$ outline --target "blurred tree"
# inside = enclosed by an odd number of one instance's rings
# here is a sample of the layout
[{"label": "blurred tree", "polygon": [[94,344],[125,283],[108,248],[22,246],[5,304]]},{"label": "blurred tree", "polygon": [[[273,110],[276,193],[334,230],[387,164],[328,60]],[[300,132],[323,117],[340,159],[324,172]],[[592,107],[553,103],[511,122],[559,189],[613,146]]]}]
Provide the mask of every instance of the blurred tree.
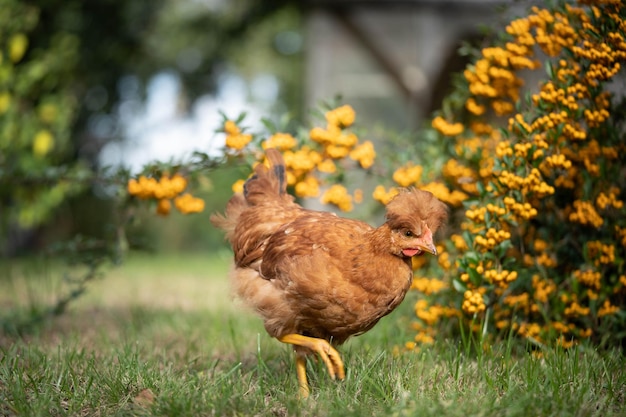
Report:
[{"label": "blurred tree", "polygon": [[[285,0],[261,2],[249,0],[200,2],[167,0],[42,0],[34,1],[0,0],[0,243],[0,252],[10,254],[29,244],[26,238],[57,214],[55,224],[71,229],[71,234],[81,230],[75,219],[60,220],[71,196],[81,196],[77,201],[91,200],[89,216],[82,209],[76,212],[98,220],[98,225],[107,224],[107,204],[93,204],[92,185],[103,180],[96,175],[98,151],[109,141],[125,139],[120,124],[118,107],[130,88],[142,99],[145,80],[165,69],[176,71],[180,77],[186,99],[191,100],[214,90],[218,76],[234,64],[227,64],[233,55],[244,72],[251,70],[249,62],[259,62],[259,51],[242,61],[240,51],[246,51],[245,42],[259,42],[259,36],[251,36],[256,27],[264,27],[271,64],[264,67],[280,72],[281,64],[293,59],[293,52],[274,42],[286,25],[262,25],[272,19],[298,19],[297,2]],[[277,77],[285,83],[299,82],[295,76],[286,76],[284,72]],[[296,108],[297,97],[284,95],[290,103],[289,108]],[[132,86],[123,81],[129,79],[137,81]],[[282,88],[283,94],[294,89]]]},{"label": "blurred tree", "polygon": [[[15,0],[2,0],[0,16],[0,39],[2,52],[0,63],[0,200],[3,209],[1,218],[2,235],[7,235],[9,230],[26,229],[39,225],[46,220],[50,212],[69,196],[80,190],[79,180],[88,173],[80,163],[66,164],[67,156],[72,152],[71,133],[77,106],[75,94],[64,85],[64,80],[71,76],[78,60],[79,39],[71,33],[58,31],[48,32],[46,37],[37,38],[36,32],[41,20],[41,9]],[[3,236],[2,242],[7,242],[6,252],[10,241]]]}]

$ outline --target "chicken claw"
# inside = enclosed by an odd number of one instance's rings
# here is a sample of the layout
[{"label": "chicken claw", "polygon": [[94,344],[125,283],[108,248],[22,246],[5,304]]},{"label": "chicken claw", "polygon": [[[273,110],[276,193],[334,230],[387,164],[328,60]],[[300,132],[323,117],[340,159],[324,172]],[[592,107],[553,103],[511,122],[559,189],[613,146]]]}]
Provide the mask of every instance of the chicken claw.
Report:
[{"label": "chicken claw", "polygon": [[[297,334],[288,334],[277,339],[282,342],[307,348],[318,354],[327,367],[331,379],[339,378],[342,381],[345,377],[345,372],[343,362],[339,354],[335,348],[330,345],[326,340],[317,338],[309,337]],[[298,355],[296,359],[296,367],[297,375],[300,387],[299,393],[301,398],[307,398],[310,392],[306,374],[306,362],[304,356]]]},{"label": "chicken claw", "polygon": [[299,384],[299,397],[303,399],[307,399],[310,393],[310,389],[308,383],[306,373],[306,361],[305,356],[297,355],[296,360],[296,368],[297,376]]}]

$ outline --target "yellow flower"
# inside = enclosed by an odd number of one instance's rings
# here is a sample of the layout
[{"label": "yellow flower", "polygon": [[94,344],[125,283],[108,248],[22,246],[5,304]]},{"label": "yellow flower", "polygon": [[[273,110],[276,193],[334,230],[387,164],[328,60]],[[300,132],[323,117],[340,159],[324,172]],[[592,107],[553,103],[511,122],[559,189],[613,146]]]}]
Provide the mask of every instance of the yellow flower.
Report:
[{"label": "yellow flower", "polygon": [[553,281],[549,280],[545,280],[541,279],[539,275],[533,275],[532,280],[532,284],[534,291],[534,299],[538,302],[543,303],[547,303],[549,299],[550,294],[554,293],[557,289],[556,285]]},{"label": "yellow flower", "polygon": [[575,341],[573,338],[567,339],[566,340],[564,336],[560,336],[557,340],[557,344],[563,348],[566,349],[568,349],[574,346],[576,342]]},{"label": "yellow flower", "polygon": [[297,196],[302,197],[317,197],[320,191],[319,188],[319,181],[313,176],[309,175],[302,181],[295,183],[295,192]]},{"label": "yellow flower", "polygon": [[595,228],[599,228],[604,222],[603,218],[599,215],[593,206],[592,202],[577,200],[573,202],[573,207],[574,211],[569,214],[569,220],[573,222],[579,223],[583,225],[591,225],[595,227]]},{"label": "yellow flower", "polygon": [[528,306],[529,300],[529,293],[521,293],[523,294],[516,295],[512,294],[508,295],[504,298],[504,303],[511,307],[520,308],[524,308]]},{"label": "yellow flower", "polygon": [[327,144],[334,143],[336,137],[340,134],[340,130],[327,130],[320,127],[316,127],[311,129],[309,133],[310,139],[315,142],[322,144]]},{"label": "yellow flower", "polygon": [[618,306],[612,305],[610,301],[607,298],[604,302],[603,306],[598,310],[598,317],[603,317],[607,315],[611,315],[616,313],[621,310]]},{"label": "yellow flower", "polygon": [[589,270],[575,270],[573,273],[574,277],[585,286],[599,290],[601,287],[601,278],[602,276],[600,272]]},{"label": "yellow flower", "polygon": [[350,150],[348,147],[342,146],[332,145],[328,145],[325,150],[327,155],[331,158],[336,159],[340,159],[345,157],[349,154]]},{"label": "yellow flower", "polygon": [[354,122],[356,114],[354,110],[351,106],[347,105],[342,106],[326,112],[325,117],[329,124],[336,126],[340,128],[345,128],[351,126]]},{"label": "yellow flower", "polygon": [[614,208],[619,209],[623,207],[623,201],[616,199],[620,191],[617,187],[611,187],[608,193],[608,195],[603,192],[599,194],[596,200],[596,205],[599,209],[603,210],[610,206]]},{"label": "yellow flower", "polygon": [[366,141],[354,148],[349,154],[350,158],[358,162],[362,168],[367,169],[373,165],[376,155],[373,143],[370,141]]},{"label": "yellow flower", "polygon": [[384,205],[387,205],[398,193],[398,188],[391,188],[388,192],[383,185],[378,185],[375,189],[372,196],[377,201],[378,201]]},{"label": "yellow flower", "polygon": [[519,326],[517,331],[520,336],[537,340],[539,340],[539,335],[541,331],[541,326],[536,323],[524,323]]},{"label": "yellow flower", "polygon": [[494,111],[496,115],[501,116],[508,114],[509,114],[514,110],[514,106],[512,102],[501,100],[493,100],[491,103],[492,108]]},{"label": "yellow flower", "polygon": [[452,180],[458,184],[464,191],[470,192],[475,188],[476,178],[476,173],[472,169],[461,164],[455,159],[449,159],[442,168],[443,176]]},{"label": "yellow flower", "polygon": [[422,190],[431,192],[436,197],[440,200],[455,207],[461,206],[463,202],[468,198],[467,194],[457,190],[450,190],[446,185],[441,182],[432,182],[420,187]]},{"label": "yellow flower", "polygon": [[479,234],[475,236],[475,243],[480,246],[488,250],[490,250],[500,243],[511,238],[511,234],[504,230],[497,230],[494,228],[489,228],[486,232],[484,236]]},{"label": "yellow flower", "polygon": [[411,288],[416,290],[426,295],[429,295],[437,293],[449,287],[444,281],[437,279],[421,278],[417,277],[413,280]]},{"label": "yellow flower", "polygon": [[275,133],[262,144],[263,149],[272,148],[276,148],[282,151],[288,150],[293,148],[297,145],[297,141],[291,134],[285,133]]},{"label": "yellow flower", "polygon": [[471,113],[475,115],[479,116],[485,113],[486,109],[484,105],[479,105],[473,97],[471,97],[466,101],[465,106],[465,108]]},{"label": "yellow flower", "polygon": [[36,156],[41,157],[47,155],[54,146],[54,138],[48,130],[44,129],[38,132],[35,136],[33,142],[33,152]]},{"label": "yellow flower", "polygon": [[428,261],[431,257],[421,256],[415,256],[413,257],[412,258],[412,269],[415,271],[419,270],[427,265]]},{"label": "yellow flower", "polygon": [[479,313],[485,310],[486,306],[484,302],[483,295],[479,291],[473,290],[467,290],[464,294],[464,300],[462,304],[462,310],[468,314],[474,314]]},{"label": "yellow flower", "polygon": [[455,136],[460,134],[463,132],[464,128],[463,124],[459,123],[450,123],[448,122],[440,116],[438,116],[433,119],[432,123],[432,127],[437,130],[441,133],[446,136]]},{"label": "yellow flower", "polygon": [[552,322],[551,325],[551,327],[559,333],[562,334],[566,334],[570,332],[570,328],[566,325],[560,322]]},{"label": "yellow flower", "polygon": [[491,125],[487,123],[483,123],[478,121],[475,121],[470,124],[470,128],[473,133],[477,135],[490,135],[494,132],[496,131]]},{"label": "yellow flower", "polygon": [[321,155],[317,152],[306,146],[304,146],[296,151],[286,151],[283,156],[287,167],[297,172],[306,173],[312,170],[323,160]]},{"label": "yellow flower", "polygon": [[342,211],[346,212],[352,210],[352,197],[344,186],[339,184],[334,184],[322,195],[321,199],[322,203],[327,204],[331,204],[335,205]]},{"label": "yellow flower", "polygon": [[179,174],[177,174],[171,178],[167,175],[163,175],[158,182],[154,190],[154,197],[158,199],[169,199],[173,198],[182,192],[183,192],[187,185],[187,180]]},{"label": "yellow flower", "polygon": [[423,344],[434,344],[434,338],[430,335],[427,334],[423,332],[420,332],[416,334],[415,338],[414,338],[416,342]]},{"label": "yellow flower", "polygon": [[405,345],[405,349],[411,351],[416,349],[417,345],[415,342],[406,342]]},{"label": "yellow flower", "polygon": [[183,214],[198,213],[203,211],[205,204],[203,200],[199,198],[193,197],[191,194],[187,193],[182,195],[175,198],[174,203],[177,209]]},{"label": "yellow flower", "polygon": [[246,181],[247,180],[241,179],[239,179],[233,184],[231,188],[234,193],[243,193],[244,189],[244,185]]},{"label": "yellow flower", "polygon": [[134,179],[129,179],[127,186],[127,190],[130,195],[143,199],[153,198],[155,191],[158,186],[158,181],[154,178],[148,178],[142,175],[138,180]]},{"label": "yellow flower", "polygon": [[5,91],[5,92],[0,93],[0,115],[1,115],[7,111],[11,103],[11,97],[10,93],[9,93]]},{"label": "yellow flower", "polygon": [[575,301],[570,304],[570,306],[565,308],[564,312],[566,316],[572,317],[585,316],[589,315],[590,311],[590,308],[582,306]]},{"label": "yellow flower", "polygon": [[169,214],[171,209],[171,204],[170,200],[166,199],[161,199],[160,201],[159,199],[157,206],[156,211],[158,215],[165,216]]},{"label": "yellow flower", "polygon": [[463,252],[464,251],[468,250],[468,248],[467,244],[462,236],[458,234],[454,234],[450,236],[450,238],[454,245],[458,250]]},{"label": "yellow flower", "polygon": [[505,288],[512,282],[516,280],[518,275],[516,271],[509,271],[505,270],[499,271],[495,269],[489,269],[484,272],[484,276],[487,282],[495,284],[503,288]]},{"label": "yellow flower", "polygon": [[134,196],[139,194],[141,192],[141,188],[139,185],[138,181],[135,179],[129,179],[128,183],[127,184],[127,190],[129,194]]},{"label": "yellow flower", "polygon": [[526,220],[528,220],[538,215],[537,209],[533,207],[530,203],[525,203],[517,202],[514,198],[510,197],[505,197],[503,200],[507,210],[508,210],[516,217]]},{"label": "yellow flower", "polygon": [[28,46],[28,39],[25,34],[20,33],[12,36],[9,40],[9,56],[12,62],[15,63],[19,62],[23,57],[25,53]]},{"label": "yellow flower", "polygon": [[422,166],[418,165],[414,165],[411,163],[409,163],[397,169],[393,174],[393,179],[399,186],[403,187],[407,187],[412,185],[416,185],[420,180],[423,170]]},{"label": "yellow flower", "polygon": [[236,134],[232,135],[228,135],[226,138],[226,146],[231,149],[240,150],[244,148],[252,139],[252,135],[248,134]]},{"label": "yellow flower", "polygon": [[587,250],[590,258],[593,259],[595,266],[606,265],[611,264],[615,262],[615,246],[610,244],[605,244],[600,241],[591,241],[587,243]]},{"label": "yellow flower", "polygon": [[234,121],[230,120],[227,120],[224,124],[224,130],[227,135],[237,135],[241,132],[239,128]]},{"label": "yellow flower", "polygon": [[421,299],[416,302],[414,307],[416,316],[430,327],[439,321],[441,317],[446,316],[450,316],[451,313],[449,309],[436,304],[430,305],[425,299]]},{"label": "yellow flower", "polygon": [[342,133],[336,137],[334,143],[336,145],[351,148],[357,144],[358,142],[358,137],[353,133]]},{"label": "yellow flower", "polygon": [[545,158],[545,162],[549,167],[556,168],[568,169],[572,166],[572,162],[566,158],[564,154],[555,154],[549,156]]},{"label": "yellow flower", "polygon": [[445,270],[451,269],[452,263],[450,259],[450,255],[447,251],[446,253],[444,248],[440,245],[437,246],[437,252],[440,254],[437,258],[439,265]]},{"label": "yellow flower", "polygon": [[324,160],[319,163],[318,162],[317,168],[320,172],[327,173],[332,173],[336,172],[336,166],[333,160],[331,159],[324,159]]}]

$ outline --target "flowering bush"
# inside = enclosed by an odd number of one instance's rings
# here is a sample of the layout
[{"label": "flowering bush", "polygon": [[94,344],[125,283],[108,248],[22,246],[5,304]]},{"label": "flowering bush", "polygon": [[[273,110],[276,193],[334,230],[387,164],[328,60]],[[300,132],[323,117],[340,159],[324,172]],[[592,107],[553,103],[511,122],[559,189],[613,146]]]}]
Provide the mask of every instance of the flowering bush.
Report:
[{"label": "flowering bush", "polygon": [[[437,115],[432,124],[444,142],[453,144],[449,162],[445,163],[442,175],[447,188],[463,194],[461,201],[448,201],[464,211],[459,233],[450,238],[459,257],[447,272],[454,289],[422,302],[417,313],[421,325],[432,325],[434,320],[424,320],[422,311],[449,312],[441,307],[450,308],[472,326],[480,322],[483,335],[510,331],[539,345],[556,341],[565,348],[585,338],[600,343],[620,342],[625,336],[626,313],[621,308],[626,300],[626,231],[624,152],[624,98],[612,92],[611,80],[617,77],[626,58],[626,10],[620,1],[585,1],[577,7],[567,4],[550,9],[532,8],[528,16],[512,21],[506,28],[506,34],[498,45],[482,49],[478,57],[464,72],[462,86],[449,97],[449,113]],[[535,93],[525,90],[521,70],[535,70],[543,67],[547,75]],[[415,285],[423,291],[423,284]]]},{"label": "flowering bush", "polygon": [[[611,91],[611,80],[616,78],[626,57],[624,8],[620,1],[584,1],[578,6],[565,4],[549,9],[532,8],[528,16],[511,22],[497,45],[482,49],[464,72],[461,82],[431,123],[443,146],[442,168],[439,179],[422,178],[424,170],[432,170],[433,161],[409,162],[383,175],[372,197],[385,205],[396,193],[396,187],[416,186],[430,191],[457,211],[459,220],[446,244],[438,247],[441,256],[427,269],[423,257],[414,259],[416,274],[413,286],[421,294],[415,306],[415,340],[407,343],[409,350],[433,341],[437,330],[456,317],[464,327],[491,337],[512,333],[539,345],[557,343],[566,348],[585,338],[601,344],[623,341],[626,315],[622,309],[626,296],[626,209],[623,203],[626,179],[624,168],[624,100]],[[300,138],[278,132],[266,139],[243,133],[234,121],[225,120],[226,145],[233,154],[252,153],[261,164],[263,147],[277,147],[285,153],[289,184],[298,197],[319,197],[322,183],[327,183],[320,200],[347,212],[363,197],[360,189],[349,193],[338,173],[354,165],[367,170],[373,165],[376,154],[372,142],[363,142],[350,130],[356,115],[348,105],[327,111],[325,127],[315,127]],[[547,75],[534,93],[524,88],[524,73],[544,68]],[[240,191],[244,180],[238,181],[233,188]]]},{"label": "flowering bush", "polygon": [[40,18],[40,11],[37,7],[14,0],[8,0],[2,3],[3,11],[0,15],[0,204],[2,208],[0,212],[0,254],[5,251],[7,232],[13,228],[34,228],[47,221],[55,210],[69,197],[77,194],[84,189],[83,180],[90,175],[88,168],[80,163],[66,164],[71,150],[71,128],[77,109],[74,92],[68,84],[63,82],[65,76],[75,68],[78,57],[78,40],[72,34],[56,32],[48,34],[45,44],[35,44],[33,40]]},{"label": "flowering bush", "polygon": [[162,215],[168,215],[171,209],[171,201],[173,198],[175,206],[181,213],[185,214],[202,212],[204,209],[204,200],[194,197],[190,193],[181,194],[187,188],[187,179],[178,173],[171,177],[167,174],[163,174],[158,181],[153,177],[148,177],[141,175],[138,180],[133,178],[128,181],[127,190],[130,195],[143,199],[155,199],[157,202],[156,213]]},{"label": "flowering bush", "polygon": [[[623,202],[626,191],[624,124],[626,113],[623,96],[615,94],[612,83],[626,58],[626,10],[620,1],[582,1],[576,6],[567,3],[548,9],[532,8],[528,16],[511,21],[497,44],[482,49],[462,75],[461,81],[431,123],[441,145],[440,160],[409,161],[386,172],[383,167],[373,171],[376,154],[372,141],[361,141],[353,129],[356,114],[348,104],[326,110],[324,125],[292,135],[274,127],[268,136],[244,132],[243,118],[223,120],[226,158],[248,158],[250,165],[264,162],[263,148],[274,147],[283,152],[287,168],[287,181],[293,193],[300,198],[316,197],[347,212],[363,198],[362,190],[346,188],[346,174],[357,167],[381,178],[371,197],[384,205],[390,201],[400,187],[415,186],[430,191],[455,210],[458,224],[452,224],[450,238],[436,248],[440,254],[435,261],[425,257],[413,258],[416,274],[413,285],[420,295],[415,305],[415,339],[405,345],[410,350],[434,341],[437,332],[458,320],[462,327],[490,338],[512,334],[540,345],[557,343],[565,348],[584,339],[606,344],[625,340],[626,314],[621,308],[626,302],[626,209]],[[142,177],[127,184],[130,195],[158,200],[157,213],[166,214],[170,209],[169,199],[188,200],[188,205],[176,204],[182,212],[202,211],[202,204],[189,195],[179,197],[187,182],[177,174],[160,176],[160,180]],[[523,74],[543,68],[547,74],[536,90],[525,88]],[[233,191],[242,191],[244,178],[233,184]],[[441,165],[437,179],[429,175]]]},{"label": "flowering bush", "polygon": [[[287,170],[287,183],[297,197],[304,198],[319,197],[322,204],[331,204],[346,212],[353,210],[353,203],[360,203],[363,197],[360,188],[350,191],[340,183],[348,171],[356,167],[367,170],[373,165],[376,155],[373,143],[369,141],[361,141],[350,128],[353,124],[356,116],[352,107],[345,105],[325,111],[326,126],[313,128],[298,138],[289,133],[281,132],[272,125],[270,135],[243,133],[238,124],[244,121],[242,117],[235,121],[225,118],[222,131],[226,134],[226,153],[231,156],[251,156],[254,163],[263,163],[264,154],[263,150],[272,147],[282,150]],[[245,179],[241,179],[233,185],[233,191],[242,192]],[[323,193],[321,187],[324,183],[330,185]]]}]

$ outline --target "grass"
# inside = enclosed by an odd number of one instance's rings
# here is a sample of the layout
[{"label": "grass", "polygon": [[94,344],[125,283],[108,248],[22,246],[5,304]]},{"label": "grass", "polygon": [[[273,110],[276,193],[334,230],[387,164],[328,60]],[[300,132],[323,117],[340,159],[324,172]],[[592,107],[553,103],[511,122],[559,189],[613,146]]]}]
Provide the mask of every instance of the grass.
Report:
[{"label": "grass", "polygon": [[[538,358],[514,342],[504,342],[477,351],[458,341],[443,341],[416,354],[394,355],[394,348],[410,338],[411,305],[410,300],[366,335],[355,338],[340,349],[347,367],[347,379],[342,382],[330,381],[322,365],[312,360],[308,367],[313,396],[305,401],[298,400],[293,355],[289,348],[267,336],[259,319],[229,298],[226,260],[219,256],[143,256],[132,257],[123,267],[108,271],[103,279],[92,283],[89,292],[77,301],[66,314],[26,335],[0,334],[0,416],[27,416],[156,415],[179,416],[335,416],[391,415],[396,416],[621,416],[626,414],[626,363],[620,351],[597,352],[591,347],[546,351]],[[59,267],[41,264],[0,265],[0,318],[10,311],[28,311],[31,304],[44,301],[61,286],[54,276]]]}]

